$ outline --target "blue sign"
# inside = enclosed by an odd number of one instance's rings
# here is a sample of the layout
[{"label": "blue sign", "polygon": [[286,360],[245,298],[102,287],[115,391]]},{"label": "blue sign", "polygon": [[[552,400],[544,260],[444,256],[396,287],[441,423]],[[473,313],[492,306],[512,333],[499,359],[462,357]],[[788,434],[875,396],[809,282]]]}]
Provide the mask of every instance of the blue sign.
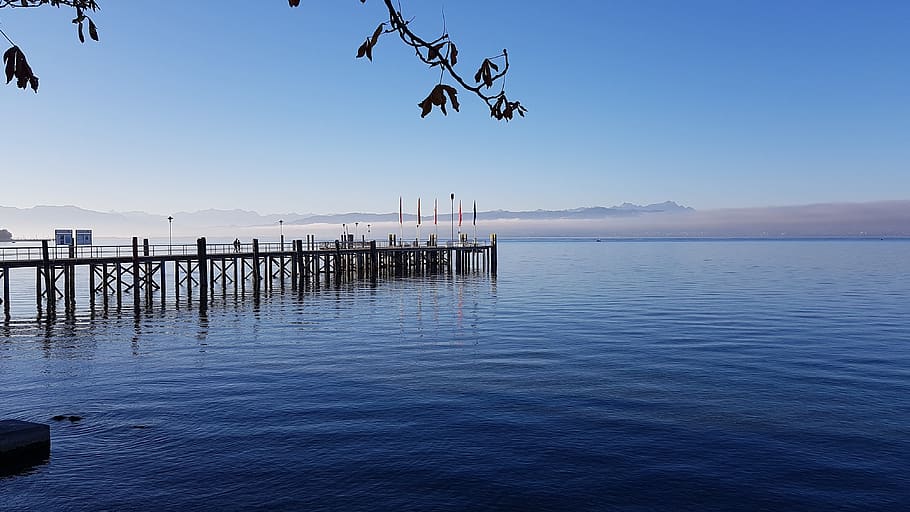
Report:
[{"label": "blue sign", "polygon": [[68,229],[55,229],[55,244],[65,246],[71,245],[73,242],[73,231]]},{"label": "blue sign", "polygon": [[81,246],[88,245],[92,245],[92,230],[78,230],[78,228],[75,232],[75,237],[76,245]]}]

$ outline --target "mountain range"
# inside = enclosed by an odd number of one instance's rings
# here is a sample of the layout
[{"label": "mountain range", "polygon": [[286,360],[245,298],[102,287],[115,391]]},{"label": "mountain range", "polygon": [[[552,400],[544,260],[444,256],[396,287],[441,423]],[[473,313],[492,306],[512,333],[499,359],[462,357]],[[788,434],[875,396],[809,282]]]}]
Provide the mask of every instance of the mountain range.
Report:
[{"label": "mountain range", "polygon": [[[494,210],[477,212],[478,237],[494,232],[507,237],[550,236],[634,237],[663,236],[725,237],[734,236],[910,236],[910,200],[859,203],[839,203],[753,208],[697,210],[673,201],[644,205],[628,203],[610,207],[597,206],[558,210],[540,210],[522,211]],[[295,238],[310,234],[329,239],[336,237],[345,229],[380,239],[388,233],[416,233],[416,212],[404,213],[401,226],[398,212],[321,214],[303,213],[262,214],[243,209],[223,210],[212,209],[174,213],[170,223],[167,216],[138,212],[101,212],[69,205],[22,208],[0,206],[0,228],[10,231],[15,238],[50,238],[56,228],[93,229],[96,237],[120,237],[137,236],[160,240],[168,237],[169,230],[176,237],[235,237],[273,236],[280,232]],[[428,234],[432,228],[446,234],[446,228],[454,229],[450,212],[440,212],[438,225],[434,227],[432,211],[421,216],[423,233]],[[462,231],[474,233],[473,211],[463,211]]]}]

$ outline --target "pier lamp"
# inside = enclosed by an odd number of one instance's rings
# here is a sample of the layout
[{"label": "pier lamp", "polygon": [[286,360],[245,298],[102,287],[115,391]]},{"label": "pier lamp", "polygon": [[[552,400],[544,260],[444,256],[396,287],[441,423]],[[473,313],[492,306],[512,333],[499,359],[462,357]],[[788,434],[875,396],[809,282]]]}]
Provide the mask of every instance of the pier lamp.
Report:
[{"label": "pier lamp", "polygon": [[172,225],[173,217],[169,216],[167,219],[169,223],[169,256],[172,252]]},{"label": "pier lamp", "polygon": [[282,219],[277,222],[279,222],[280,230],[280,248],[283,252],[284,248],[284,244],[283,225],[283,219]]},{"label": "pier lamp", "polygon": [[371,224],[367,223],[368,232],[367,236],[370,237],[371,231]]},{"label": "pier lamp", "polygon": [[358,220],[356,223],[355,221],[355,238],[354,236],[355,241],[358,236],[359,222]]}]

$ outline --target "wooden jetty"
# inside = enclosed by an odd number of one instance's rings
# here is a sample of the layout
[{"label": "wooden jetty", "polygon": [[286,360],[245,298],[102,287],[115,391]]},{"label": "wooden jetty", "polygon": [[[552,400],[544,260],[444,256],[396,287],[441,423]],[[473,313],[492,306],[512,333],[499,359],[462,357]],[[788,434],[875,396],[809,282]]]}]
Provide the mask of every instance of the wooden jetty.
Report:
[{"label": "wooden jetty", "polygon": [[[178,302],[183,292],[190,301],[196,293],[202,310],[218,292],[245,295],[250,292],[255,296],[274,287],[300,289],[345,281],[399,277],[431,273],[497,272],[497,243],[495,233],[488,243],[469,242],[463,237],[458,242],[437,246],[434,239],[422,245],[417,240],[402,244],[391,235],[389,242],[352,241],[317,242],[315,236],[285,242],[261,244],[256,238],[249,244],[209,244],[201,237],[195,245],[151,245],[134,237],[131,246],[52,246],[45,240],[37,247],[0,249],[0,276],[4,317],[10,320],[11,271],[34,268],[37,309],[53,317],[61,301],[66,313],[74,312],[76,303],[77,275],[87,277],[88,302],[93,310],[99,300],[104,310],[113,305],[121,309],[126,294],[131,295],[132,306],[137,310],[159,302],[164,306],[169,296]],[[174,287],[171,295],[166,291],[169,280]]]}]

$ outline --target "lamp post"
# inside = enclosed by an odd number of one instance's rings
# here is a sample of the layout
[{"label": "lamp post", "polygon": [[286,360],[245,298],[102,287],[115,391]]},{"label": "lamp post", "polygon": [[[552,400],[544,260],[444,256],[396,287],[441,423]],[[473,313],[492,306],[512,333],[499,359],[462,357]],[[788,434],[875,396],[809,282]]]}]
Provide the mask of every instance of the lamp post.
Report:
[{"label": "lamp post", "polygon": [[354,236],[355,242],[358,235],[359,221],[355,221],[355,238]]},{"label": "lamp post", "polygon": [[169,216],[167,219],[169,223],[169,252],[168,250],[169,255],[172,254],[172,225],[173,217]]},{"label": "lamp post", "polygon": [[281,219],[277,222],[279,222],[280,230],[280,250],[283,251],[284,249],[284,245],[283,224],[283,219]]},{"label": "lamp post", "polygon": [[455,194],[453,191],[451,196],[449,196],[452,200],[452,237],[451,239],[454,244],[455,240]]},{"label": "lamp post", "polygon": [[371,224],[368,223],[367,225],[368,231],[367,236],[370,237],[371,237]]}]

